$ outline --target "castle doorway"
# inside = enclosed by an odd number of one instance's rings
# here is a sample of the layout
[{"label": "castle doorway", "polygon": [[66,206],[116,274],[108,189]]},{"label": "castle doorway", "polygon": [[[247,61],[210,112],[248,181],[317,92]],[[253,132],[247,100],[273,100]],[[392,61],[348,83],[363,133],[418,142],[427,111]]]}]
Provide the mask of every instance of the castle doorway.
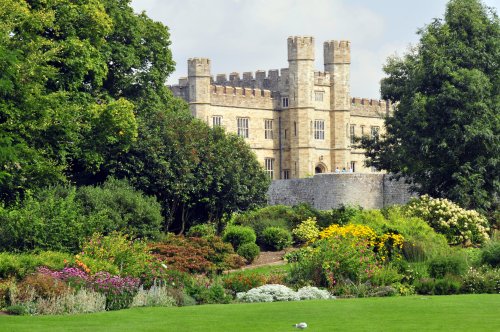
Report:
[{"label": "castle doorway", "polygon": [[326,172],[326,168],[324,164],[317,164],[315,168],[315,174],[324,173]]}]

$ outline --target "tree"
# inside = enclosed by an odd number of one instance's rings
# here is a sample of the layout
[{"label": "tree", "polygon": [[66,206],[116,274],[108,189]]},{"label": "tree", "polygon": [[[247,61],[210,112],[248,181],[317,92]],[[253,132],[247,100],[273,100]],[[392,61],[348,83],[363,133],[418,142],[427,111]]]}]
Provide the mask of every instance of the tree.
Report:
[{"label": "tree", "polygon": [[381,81],[382,97],[394,102],[394,114],[386,119],[386,133],[381,140],[363,139],[361,145],[366,151],[368,165],[387,170],[407,179],[418,193],[450,199],[467,208],[477,209],[483,212],[491,212],[498,208],[499,201],[500,143],[500,23],[497,15],[478,0],[451,0],[447,6],[444,20],[436,19],[418,33],[421,37],[418,45],[402,58],[390,57],[383,69],[388,76]]},{"label": "tree", "polygon": [[248,145],[240,138],[231,134],[226,134],[222,128],[211,128],[199,120],[192,117],[180,101],[178,111],[169,111],[148,109],[147,116],[139,116],[139,138],[127,153],[121,154],[110,167],[110,175],[121,178],[128,178],[135,187],[149,195],[155,195],[163,207],[163,213],[166,219],[165,229],[182,233],[192,224],[209,221],[218,221],[225,215],[235,211],[244,210],[264,204],[269,181],[265,173]]},{"label": "tree", "polygon": [[130,0],[21,0],[0,0],[0,134],[0,199],[8,202],[36,187],[70,181],[80,184],[94,184],[104,179],[97,176],[112,158],[127,150],[137,137],[137,115],[154,103],[166,109],[173,98],[164,83],[174,64],[171,55],[168,29],[160,23],[154,22],[144,14],[135,14],[130,6]]}]

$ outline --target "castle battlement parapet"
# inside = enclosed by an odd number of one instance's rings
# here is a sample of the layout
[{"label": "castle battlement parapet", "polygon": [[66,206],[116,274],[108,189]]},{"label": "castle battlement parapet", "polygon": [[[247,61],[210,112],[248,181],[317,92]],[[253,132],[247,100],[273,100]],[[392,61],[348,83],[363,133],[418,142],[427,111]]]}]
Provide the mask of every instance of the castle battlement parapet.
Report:
[{"label": "castle battlement parapet", "polygon": [[326,72],[324,72],[316,71],[314,74],[314,84],[316,85],[329,86],[330,84],[330,73]]},{"label": "castle battlement parapet", "polygon": [[211,85],[210,89],[212,93],[211,96],[211,103],[214,105],[220,105],[232,107],[260,108],[265,109],[273,109],[273,101],[271,91],[257,88],[249,88],[218,85]]},{"label": "castle battlement parapet", "polygon": [[324,61],[325,65],[336,64],[350,64],[351,61],[350,56],[350,41],[342,41],[332,40],[324,42]]},{"label": "castle battlement parapet", "polygon": [[383,116],[389,112],[391,104],[390,101],[379,100],[363,98],[354,97],[351,101],[351,115],[368,116]]},{"label": "castle battlement parapet", "polygon": [[215,79],[212,83],[223,86],[227,86],[247,88],[253,89],[254,88],[276,91],[282,91],[286,85],[289,79],[289,68],[283,68],[281,69],[270,69],[267,73],[263,70],[256,70],[255,76],[253,72],[243,72],[241,77],[239,73],[235,72],[230,73],[228,78],[227,74],[217,74]]}]

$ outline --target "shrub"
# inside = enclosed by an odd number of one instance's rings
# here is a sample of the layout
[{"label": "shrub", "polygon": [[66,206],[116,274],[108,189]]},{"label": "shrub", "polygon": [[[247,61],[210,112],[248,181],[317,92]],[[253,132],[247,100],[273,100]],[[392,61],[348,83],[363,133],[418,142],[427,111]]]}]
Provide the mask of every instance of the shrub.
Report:
[{"label": "shrub", "polygon": [[376,287],[369,291],[369,296],[376,297],[387,297],[394,296],[398,295],[398,291],[393,287],[388,285],[387,285]]},{"label": "shrub", "polygon": [[334,224],[321,231],[319,235],[319,239],[327,239],[335,236],[344,237],[354,237],[367,242],[377,253],[380,260],[385,262],[398,259],[401,257],[400,253],[404,243],[404,239],[402,235],[389,232],[378,236],[372,228],[366,225],[350,224],[343,226],[336,225]]},{"label": "shrub", "polygon": [[236,251],[240,245],[247,243],[256,243],[256,236],[255,232],[252,228],[248,227],[240,226],[236,226],[228,226],[225,230],[223,236],[223,241],[231,244]]},{"label": "shrub", "polygon": [[304,300],[323,299],[331,299],[333,298],[331,294],[326,290],[322,290],[315,287],[309,286],[308,286],[300,288],[297,292],[297,296],[298,296],[300,300]]},{"label": "shrub", "polygon": [[110,177],[102,186],[83,186],[78,188],[76,197],[81,203],[83,207],[83,213],[90,218],[94,216],[99,216],[100,223],[94,225],[95,227],[89,230],[88,234],[90,235],[97,232],[107,234],[116,231],[132,235],[133,237],[155,239],[159,237],[162,226],[163,220],[160,203],[152,196],[147,196],[141,192],[136,190],[125,180],[118,180]]},{"label": "shrub", "polygon": [[106,272],[100,272],[94,275],[90,284],[93,290],[105,295],[106,299],[106,310],[117,310],[129,308],[139,288],[139,279],[135,278],[127,277],[113,276]]},{"label": "shrub", "polygon": [[316,286],[333,288],[340,282],[350,280],[357,284],[367,281],[379,268],[372,244],[368,241],[352,236],[335,236],[315,242],[312,248],[299,249],[304,253],[301,255],[297,255],[298,262],[292,265],[290,273],[290,281],[299,285],[306,284],[311,284]]},{"label": "shrub", "polygon": [[207,223],[205,224],[201,224],[195,225],[189,228],[188,232],[186,234],[187,237],[214,237],[216,234],[216,228],[214,224]]},{"label": "shrub", "polygon": [[84,215],[82,205],[76,198],[76,189],[57,187],[42,190],[35,195],[28,196],[23,202],[8,208],[0,208],[0,250],[11,251],[27,251],[36,249],[69,252],[77,252],[80,247],[80,242],[86,235],[87,219]]},{"label": "shrub", "polygon": [[259,238],[265,228],[272,226],[285,228],[290,230],[294,228],[303,221],[309,218],[315,218],[318,222],[318,224],[326,226],[334,222],[331,212],[325,211],[320,211],[313,208],[307,204],[300,204],[292,207],[280,205],[269,206],[259,209],[233,215],[230,222],[232,224],[252,227]]},{"label": "shrub", "polygon": [[460,281],[452,279],[453,278],[445,278],[443,279],[437,279],[434,284],[434,295],[449,295],[458,294],[460,291],[461,285]]},{"label": "shrub", "polygon": [[220,272],[232,268],[238,268],[245,264],[244,259],[237,255],[230,244],[222,242],[221,237],[193,238],[185,238],[181,236],[170,236],[161,243],[150,244],[151,251],[156,258],[168,266],[179,271],[195,273]]},{"label": "shrub", "polygon": [[451,254],[439,257],[436,257],[429,261],[428,265],[429,275],[434,278],[443,278],[448,275],[459,276],[466,272],[467,267],[465,259],[462,255],[456,254]]},{"label": "shrub", "polygon": [[462,292],[467,293],[474,293],[476,294],[485,293],[500,294],[500,268],[491,269],[486,267],[483,267],[478,269],[471,268],[463,275],[462,280]]},{"label": "shrub", "polygon": [[291,232],[287,230],[279,227],[267,227],[263,232],[262,237],[262,241],[264,245],[272,250],[278,250],[278,251],[290,246],[292,242],[292,237]]},{"label": "shrub", "polygon": [[373,275],[370,280],[374,285],[379,286],[389,286],[393,284],[401,281],[403,277],[394,266],[390,265],[385,265],[375,271]]},{"label": "shrub", "polygon": [[226,292],[224,288],[221,280],[217,278],[211,280],[204,276],[196,276],[195,278],[191,278],[191,282],[186,284],[185,290],[187,294],[195,299],[198,304],[209,304],[224,303],[228,303],[232,300],[232,296]]},{"label": "shrub", "polygon": [[260,252],[260,249],[258,245],[254,243],[245,243],[238,248],[237,253],[239,255],[245,258],[248,264],[252,263],[255,259],[255,258],[259,256]]},{"label": "shrub", "polygon": [[91,313],[100,312],[105,310],[106,298],[104,295],[87,289],[81,289],[75,293],[69,293],[59,297],[53,297],[45,299],[40,299],[33,305],[31,314],[49,315],[64,314],[72,314]]},{"label": "shrub", "polygon": [[439,255],[448,250],[448,244],[444,235],[436,233],[425,221],[417,217],[408,216],[405,209],[399,206],[394,206],[381,210],[369,210],[360,212],[351,219],[351,223],[368,226],[378,235],[390,233],[401,235],[404,239],[404,243],[402,249],[402,253],[407,260],[414,262],[426,260]]},{"label": "shrub", "polygon": [[28,309],[26,306],[22,305],[13,305],[5,308],[5,310],[8,314],[13,315],[24,315],[28,314]]},{"label": "shrub", "polygon": [[263,302],[286,301],[296,301],[300,299],[296,292],[289,288],[283,285],[273,284],[265,285],[252,289],[247,292],[237,294],[237,300],[244,302]]},{"label": "shrub", "polygon": [[146,290],[141,287],[137,293],[134,297],[132,302],[131,307],[154,307],[152,306],[170,307],[176,305],[176,301],[170,294],[169,290],[166,286],[160,285],[154,285]]},{"label": "shrub", "polygon": [[140,277],[148,268],[148,264],[153,258],[146,243],[138,240],[131,240],[129,236],[114,232],[106,236],[97,233],[92,236],[83,246],[81,255],[82,259],[89,257],[96,260],[107,261],[119,268],[120,274],[136,277]]},{"label": "shrub", "polygon": [[[333,209],[331,213],[332,213],[332,218],[336,224],[342,225],[346,225],[347,224],[356,216],[362,212],[362,208],[360,206],[346,205],[342,205],[337,209]],[[329,226],[329,224],[327,225],[321,224],[321,226],[325,227]]]},{"label": "shrub", "polygon": [[292,230],[292,233],[296,242],[301,243],[305,243],[310,242],[316,239],[319,235],[319,231],[315,217],[313,217],[305,220],[300,223],[297,227]]},{"label": "shrub", "polygon": [[407,206],[408,214],[420,217],[438,232],[444,234],[450,244],[460,244],[466,246],[483,243],[489,239],[488,232],[489,228],[487,219],[474,210],[466,210],[446,199],[435,199],[425,195],[417,199],[413,199]]},{"label": "shrub", "polygon": [[267,278],[265,275],[256,273],[233,273],[223,278],[223,284],[225,288],[231,291],[235,294],[241,292],[245,292],[249,290],[266,284]]},{"label": "shrub", "polygon": [[434,294],[435,281],[431,278],[422,278],[414,282],[415,291],[419,294],[424,295],[430,295]]},{"label": "shrub", "polygon": [[26,197],[21,203],[5,208],[0,206],[0,250],[13,251],[48,250],[77,253],[81,248],[82,241],[96,232],[108,234],[114,231],[126,232],[136,237],[154,238],[159,236],[163,220],[159,203],[153,198],[145,196],[141,193],[136,191],[124,181],[110,179],[101,187],[65,187],[59,186],[42,189]]},{"label": "shrub", "polygon": [[487,264],[493,267],[500,267],[500,241],[490,241],[482,248],[481,253],[481,261],[483,264]]},{"label": "shrub", "polygon": [[62,269],[67,262],[71,262],[73,260],[73,256],[65,253],[46,251],[38,254],[18,254],[5,252],[0,254],[0,279],[13,277],[19,280],[36,271],[38,267],[45,266],[52,269]]},{"label": "shrub", "polygon": [[46,299],[52,297],[56,297],[64,295],[71,292],[70,287],[65,282],[52,277],[52,276],[40,273],[36,273],[25,277],[17,286],[17,290],[15,295],[16,301],[23,302],[34,300],[42,298]]}]

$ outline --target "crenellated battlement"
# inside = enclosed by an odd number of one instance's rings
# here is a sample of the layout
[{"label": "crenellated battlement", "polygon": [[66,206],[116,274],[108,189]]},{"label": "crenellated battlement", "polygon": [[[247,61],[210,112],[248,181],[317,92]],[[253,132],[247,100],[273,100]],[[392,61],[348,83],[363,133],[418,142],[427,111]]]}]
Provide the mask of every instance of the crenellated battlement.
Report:
[{"label": "crenellated battlement", "polygon": [[324,65],[337,64],[350,64],[351,60],[350,57],[350,41],[340,41],[332,40],[324,42]]},{"label": "crenellated battlement", "polygon": [[273,109],[273,101],[271,91],[269,90],[257,88],[249,88],[219,85],[210,85],[211,97],[211,101],[212,105],[216,105],[233,107],[257,108],[262,109]]},{"label": "crenellated battlement", "polygon": [[351,115],[368,116],[379,116],[377,117],[383,116],[389,112],[391,104],[390,101],[361,98],[355,97],[351,99]]},{"label": "crenellated battlement", "polygon": [[308,36],[292,36],[287,39],[288,49],[288,61],[301,60],[314,60],[314,37]]},{"label": "crenellated battlement", "polygon": [[330,84],[330,74],[331,73],[318,71],[314,73],[314,84],[317,85],[329,86]]},{"label": "crenellated battlement", "polygon": [[210,63],[211,63],[210,59],[206,58],[189,58],[188,61],[188,76],[191,77],[203,77],[210,76]]},{"label": "crenellated battlement", "polygon": [[217,74],[215,79],[214,84],[222,86],[226,86],[239,87],[253,89],[257,88],[260,89],[276,91],[282,91],[286,84],[288,84],[289,74],[288,68],[279,69],[272,69],[267,72],[263,70],[257,70],[255,73],[251,72],[243,72],[242,74],[235,72],[230,73],[229,77],[225,74]]}]

